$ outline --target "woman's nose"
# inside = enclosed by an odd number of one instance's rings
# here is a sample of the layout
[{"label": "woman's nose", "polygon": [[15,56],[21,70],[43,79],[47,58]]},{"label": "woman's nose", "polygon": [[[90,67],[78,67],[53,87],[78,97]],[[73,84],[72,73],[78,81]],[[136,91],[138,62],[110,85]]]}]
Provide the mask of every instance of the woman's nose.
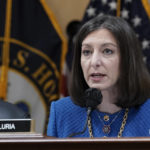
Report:
[{"label": "woman's nose", "polygon": [[94,67],[99,67],[101,64],[101,56],[97,53],[93,53],[93,55],[91,61],[91,65]]}]

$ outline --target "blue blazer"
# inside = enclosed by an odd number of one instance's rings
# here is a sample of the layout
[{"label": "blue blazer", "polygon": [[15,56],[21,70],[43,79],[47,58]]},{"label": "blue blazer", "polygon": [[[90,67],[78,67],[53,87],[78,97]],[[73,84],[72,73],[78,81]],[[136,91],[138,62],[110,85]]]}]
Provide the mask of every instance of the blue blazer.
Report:
[{"label": "blue blazer", "polygon": [[[84,127],[87,118],[86,109],[76,105],[73,103],[70,97],[66,97],[56,101],[52,102],[50,110],[50,114],[48,126],[47,131],[47,135],[62,138],[67,137],[72,133],[76,133],[82,131]],[[127,120],[122,136],[125,137],[143,137],[150,136],[150,99],[148,99],[144,104],[137,108],[130,108],[129,111]],[[101,112],[94,110],[91,114],[91,119],[93,135],[95,137],[105,137],[103,136],[112,137],[117,137],[123,120],[124,112],[125,114],[125,109],[122,109],[118,116],[115,120],[114,119],[118,112],[117,112],[113,114],[109,114]],[[107,125],[111,124],[110,127],[111,129],[109,134],[104,133],[102,129],[105,123]],[[90,137],[88,127],[87,127],[85,133],[81,134],[74,137]],[[109,117],[109,121],[104,121],[100,121],[99,116],[102,118],[106,115],[110,116]],[[113,119],[114,121],[112,122]]]}]

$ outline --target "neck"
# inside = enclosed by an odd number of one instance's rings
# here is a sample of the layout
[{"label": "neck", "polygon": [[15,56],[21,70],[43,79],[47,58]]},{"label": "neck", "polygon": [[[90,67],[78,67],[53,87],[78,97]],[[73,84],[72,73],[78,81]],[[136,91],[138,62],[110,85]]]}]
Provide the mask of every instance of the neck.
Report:
[{"label": "neck", "polygon": [[117,99],[117,95],[116,92],[100,91],[102,92],[103,100],[102,98],[102,103],[99,105],[98,105],[97,109],[102,112],[104,112],[112,114],[121,110],[121,107],[119,107],[115,104],[113,103],[115,103]]}]

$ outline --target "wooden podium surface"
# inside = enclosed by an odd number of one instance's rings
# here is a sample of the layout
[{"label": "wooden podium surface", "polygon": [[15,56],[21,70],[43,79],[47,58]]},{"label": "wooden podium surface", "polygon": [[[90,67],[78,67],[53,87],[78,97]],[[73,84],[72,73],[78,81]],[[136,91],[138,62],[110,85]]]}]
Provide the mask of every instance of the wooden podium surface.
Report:
[{"label": "wooden podium surface", "polygon": [[16,150],[109,150],[149,150],[150,148],[150,138],[91,138],[65,138],[61,139],[52,137],[48,137],[36,134],[28,136],[26,135],[11,135],[3,134],[5,135],[0,135],[0,148],[2,149],[9,150],[7,149]]}]

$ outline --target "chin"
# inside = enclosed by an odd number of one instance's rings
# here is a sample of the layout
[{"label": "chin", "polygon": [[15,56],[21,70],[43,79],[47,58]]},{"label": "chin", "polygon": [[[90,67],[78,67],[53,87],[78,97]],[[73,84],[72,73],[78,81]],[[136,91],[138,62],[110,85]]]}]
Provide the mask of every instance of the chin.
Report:
[{"label": "chin", "polygon": [[101,90],[99,91],[104,91],[110,88],[110,87],[102,85],[93,84],[88,86],[91,88],[95,88]]},{"label": "chin", "polygon": [[97,85],[92,85],[88,87],[93,88],[95,88],[100,90],[104,89],[103,88]]}]

